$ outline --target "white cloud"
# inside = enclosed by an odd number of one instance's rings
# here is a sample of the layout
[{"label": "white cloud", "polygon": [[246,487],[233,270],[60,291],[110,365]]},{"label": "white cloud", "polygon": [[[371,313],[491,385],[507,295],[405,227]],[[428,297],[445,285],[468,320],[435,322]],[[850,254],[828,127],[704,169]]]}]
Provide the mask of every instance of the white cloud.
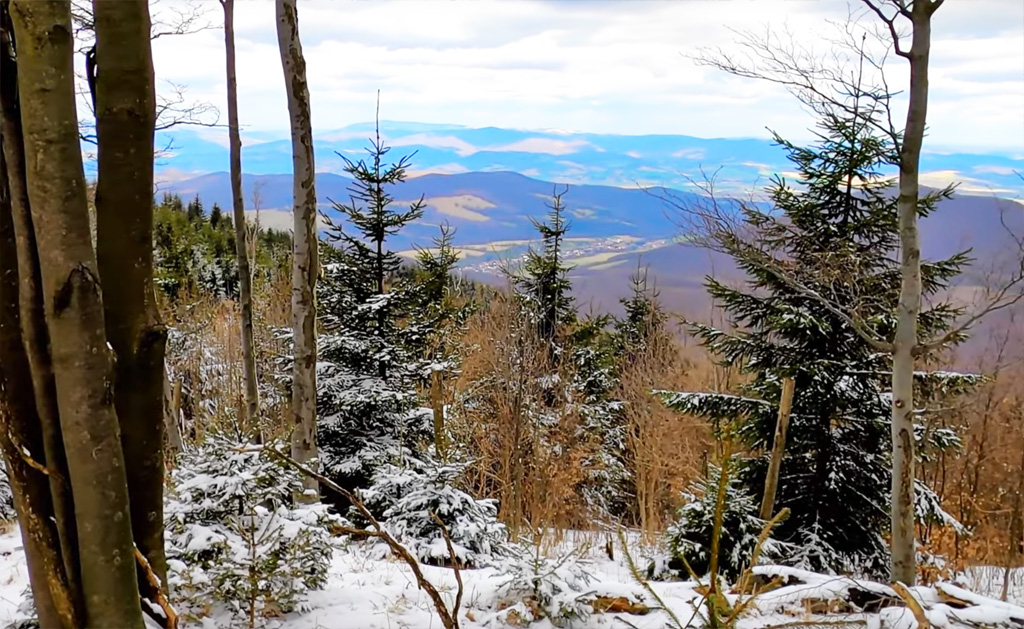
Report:
[{"label": "white cloud", "polygon": [[395,138],[389,140],[389,144],[394,147],[409,146],[423,146],[431,148],[448,149],[454,150],[461,156],[468,156],[480,151],[480,148],[453,136],[441,136],[430,134],[414,134],[412,135]]},{"label": "white cloud", "polygon": [[[796,3],[770,0],[744,4],[741,12],[732,5],[709,1],[604,3],[600,2],[339,2],[305,0],[298,9],[308,69],[314,124],[318,129],[335,129],[373,118],[379,88],[384,119],[529,129],[571,128],[598,133],[659,133],[711,137],[766,137],[766,126],[797,140],[807,138],[811,118],[784,89],[699,67],[684,56],[705,45],[736,51],[734,29],[760,31],[785,25],[807,46],[826,54],[832,50],[827,19],[845,19],[848,5],[840,1]],[[1017,0],[975,0],[944,4],[934,18],[928,146],[1017,150],[1024,142],[1021,107],[1024,102],[1024,55],[1024,5]],[[236,11],[240,113],[243,128],[262,131],[287,129],[287,113],[271,2],[256,0],[239,5]],[[211,30],[184,37],[162,37],[153,43],[157,77],[189,86],[189,96],[224,107],[222,31]],[[905,89],[906,61],[894,57],[889,68],[892,84]],[[209,21],[219,23],[219,6],[210,2]],[[451,145],[445,147],[466,154],[478,147]]]},{"label": "white cloud", "polygon": [[1024,171],[1024,169],[1016,169],[1009,167],[994,165],[981,165],[973,167],[973,172],[981,174],[1012,175],[1016,173]]},{"label": "white cloud", "polygon": [[705,149],[694,148],[689,149],[683,149],[672,153],[672,157],[682,159],[699,160],[705,157],[706,153]]},{"label": "white cloud", "polygon": [[526,139],[503,145],[488,147],[488,150],[508,152],[522,152],[555,155],[564,155],[577,152],[582,148],[590,146],[588,142],[581,140],[570,140],[570,141],[536,137]]},{"label": "white cloud", "polygon": [[416,177],[429,174],[458,174],[468,172],[468,169],[463,165],[455,163],[448,163],[422,169],[409,170],[407,174],[411,177]]}]

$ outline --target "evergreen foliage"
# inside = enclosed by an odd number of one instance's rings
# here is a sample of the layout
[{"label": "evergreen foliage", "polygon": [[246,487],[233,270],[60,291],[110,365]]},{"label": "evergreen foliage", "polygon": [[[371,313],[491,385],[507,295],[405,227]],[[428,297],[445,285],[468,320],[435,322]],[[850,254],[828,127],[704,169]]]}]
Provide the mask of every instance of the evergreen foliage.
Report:
[{"label": "evergreen foliage", "polygon": [[416,317],[408,322],[409,343],[419,350],[419,358],[429,362],[426,367],[427,372],[439,371],[453,372],[456,367],[458,332],[462,329],[475,305],[462,294],[462,283],[456,275],[456,266],[460,257],[454,246],[455,229],[445,224],[440,226],[440,234],[433,239],[433,248],[418,248],[413,276],[417,304]]},{"label": "evergreen foliage", "polygon": [[[371,486],[361,492],[364,503],[371,512],[380,513],[389,531],[420,561],[437,565],[449,565],[451,558],[443,533],[431,514],[437,515],[447,530],[458,562],[463,567],[479,567],[504,554],[508,538],[507,530],[497,519],[497,502],[489,499],[476,499],[456,486],[464,470],[464,465],[406,459],[399,465],[385,463],[377,469]],[[353,508],[349,511],[352,521],[364,526],[368,525]]]},{"label": "evergreen foliage", "polygon": [[[201,198],[195,197],[185,205],[177,195],[165,194],[154,210],[154,272],[156,284],[171,298],[201,292],[224,298],[237,298],[238,282],[234,231],[232,219],[215,204],[207,216]],[[281,272],[288,263],[291,247],[290,233],[262,228],[257,235],[256,258],[251,265],[259,275],[268,276]]]},{"label": "evergreen foliage", "polygon": [[8,474],[6,465],[0,465],[0,520],[7,521],[14,520],[17,514],[15,509],[13,495]]},{"label": "evergreen foliage", "polygon": [[582,461],[584,476],[578,490],[592,516],[607,519],[621,515],[625,508],[621,489],[627,475],[620,456],[625,443],[622,423],[616,415],[620,404],[610,396],[615,386],[615,349],[613,335],[609,333],[610,315],[578,318],[571,292],[570,268],[565,262],[564,242],[571,225],[564,217],[567,189],[553,192],[546,221],[532,220],[541,240],[539,249],[530,248],[522,268],[513,283],[522,318],[535,329],[535,334],[545,347],[548,373],[541,373],[536,382],[542,394],[532,410],[541,424],[556,425],[570,415],[578,417],[574,437],[586,453]]},{"label": "evergreen foliage", "polygon": [[327,475],[348,490],[367,486],[378,466],[411,450],[430,437],[428,415],[417,409],[419,400],[415,388],[422,371],[422,352],[430,326],[422,324],[421,295],[411,273],[403,272],[399,255],[388,248],[387,238],[423,215],[423,199],[401,210],[395,206],[390,187],[405,179],[409,162],[408,155],[389,165],[384,162],[390,149],[383,144],[378,133],[368,149],[368,158],[354,162],[342,155],[346,171],[353,179],[348,203],[333,202],[334,208],[347,220],[343,225],[328,221],[327,241],[338,248],[326,248],[322,280],[317,284],[320,319],[318,382],[318,442]]},{"label": "evergreen foliage", "polygon": [[299,474],[254,446],[212,433],[200,447],[182,454],[171,476],[171,485],[165,508],[169,583],[193,616],[209,612],[209,601],[218,601],[239,617],[267,616],[300,609],[305,591],[325,586],[332,550],[329,527],[334,518],[328,515],[323,505],[293,507],[288,504],[293,491],[302,491]]},{"label": "evergreen foliage", "polygon": [[[664,541],[672,557],[668,564],[669,571],[677,578],[690,579],[687,564],[699,578],[710,572],[712,539],[715,528],[719,488],[722,481],[722,468],[709,465],[708,476],[695,481],[689,490],[682,495],[682,505],[666,531]],[[718,574],[734,582],[750,564],[761,533],[767,523],[758,517],[758,505],[733,478],[726,477],[719,544]],[[761,559],[768,562],[779,557],[780,544],[767,539],[761,550]]]},{"label": "evergreen foliage", "polygon": [[508,602],[517,602],[504,608],[510,611],[514,610],[523,621],[536,622],[548,619],[556,628],[578,620],[585,621],[593,611],[591,604],[585,600],[588,586],[592,579],[576,550],[552,556],[542,555],[540,543],[523,542],[512,547],[512,557],[502,565],[502,573],[508,577],[498,588],[498,592]]},{"label": "evergreen foliage", "polygon": [[[719,234],[718,243],[748,276],[747,285],[739,290],[707,277],[705,287],[730,316],[734,331],[694,323],[691,330],[725,365],[738,367],[750,377],[741,395],[681,394],[667,398],[673,409],[709,418],[715,426],[740,418],[739,435],[754,454],[740,466],[738,478],[750,496],[761,497],[773,439],[783,376],[795,378],[795,393],[775,508],[789,507],[792,515],[775,531],[779,539],[805,549],[802,566],[814,570],[884,574],[888,568],[888,549],[882,535],[889,525],[890,437],[889,357],[875,351],[847,323],[827,310],[811,292],[834,303],[848,305],[881,337],[891,337],[901,277],[895,255],[898,239],[895,199],[880,172],[897,158],[891,146],[861,121],[827,115],[820,121],[817,144],[800,149],[776,135],[799,174],[795,184],[776,176],[767,190],[774,210],[745,205],[740,211],[748,237],[735,231]],[[926,297],[943,290],[968,261],[963,253],[946,260],[921,264]],[[942,302],[921,313],[919,324],[924,335],[947,329],[959,310]],[[926,215],[953,190],[945,189],[921,198],[920,215]],[[799,288],[779,275],[795,278]]]},{"label": "evergreen foliage", "polygon": [[577,319],[570,290],[571,284],[568,278],[569,267],[564,263],[564,238],[571,226],[565,217],[563,199],[568,189],[561,192],[555,190],[548,206],[550,211],[546,221],[531,219],[541,238],[541,247],[539,251],[531,247],[527,253],[522,272],[516,279],[517,294],[526,301],[537,325],[539,336],[554,346],[559,333],[572,326]]},{"label": "evergreen foliage", "polygon": [[601,436],[602,447],[600,451],[602,474],[600,490],[604,497],[603,506],[607,514],[618,519],[633,517],[638,520],[636,511],[635,464],[629,446],[630,435],[627,415],[629,400],[614,399],[623,393],[621,388],[617,390],[614,385],[622,383],[623,374],[633,367],[645,367],[639,364],[650,357],[655,349],[668,341],[669,334],[665,327],[668,318],[657,301],[658,293],[648,282],[646,270],[639,269],[630,277],[631,295],[620,300],[624,311],[623,317],[613,320],[605,349],[609,386],[604,392],[607,412],[596,416],[589,430]]}]

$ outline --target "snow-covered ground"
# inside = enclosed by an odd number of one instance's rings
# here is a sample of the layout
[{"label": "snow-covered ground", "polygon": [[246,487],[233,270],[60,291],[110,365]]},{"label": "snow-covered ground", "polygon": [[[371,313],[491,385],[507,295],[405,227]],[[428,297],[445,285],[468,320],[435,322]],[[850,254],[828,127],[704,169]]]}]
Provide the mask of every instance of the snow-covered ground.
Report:
[{"label": "snow-covered ground", "polygon": [[[266,626],[281,629],[441,629],[441,624],[427,595],[419,589],[409,568],[398,560],[380,556],[379,550],[360,543],[335,550],[328,587],[308,594],[305,611],[266,621]],[[800,581],[762,594],[744,613],[737,627],[751,629],[815,620],[850,621],[872,628],[912,629],[918,625],[910,611],[902,607],[887,607],[874,614],[838,613],[839,608],[815,609],[808,601],[835,601],[848,599],[851,588],[893,597],[889,586],[774,567],[762,567],[757,572]],[[580,593],[571,595],[590,602],[601,596],[641,604],[653,609],[642,615],[627,613],[593,613],[587,619],[568,622],[561,626],[582,629],[613,627],[656,629],[675,626],[667,613],[657,609],[659,603],[633,580],[620,548],[616,544],[614,561],[607,557],[603,538],[590,534],[579,534],[564,541],[549,554],[556,555],[570,547],[584,548],[581,565],[591,578]],[[1020,588],[1014,591],[1016,605],[983,598],[948,584],[938,588],[920,587],[912,589],[935,627],[1024,627],[1024,611]],[[493,629],[510,626],[528,626],[534,629],[549,629],[555,626],[548,620],[518,625],[529,612],[508,593],[509,576],[494,568],[463,571],[464,593],[459,619],[462,629]],[[29,581],[17,528],[0,534],[0,628],[26,617],[20,606]],[[702,600],[693,582],[651,583],[652,588],[683,624],[703,625],[693,606]],[[424,566],[424,575],[436,585],[450,605],[458,590],[453,570]],[[208,628],[246,625],[245,620],[217,616],[186,626]],[[949,604],[949,595],[974,604],[963,610]],[[1024,570],[1015,571],[1013,580],[1024,580]],[[1001,583],[991,579],[986,587],[1001,587]],[[978,585],[986,574],[975,570]],[[645,566],[640,549],[633,554]],[[733,604],[742,597],[729,596]],[[960,584],[972,585],[969,577]]]}]

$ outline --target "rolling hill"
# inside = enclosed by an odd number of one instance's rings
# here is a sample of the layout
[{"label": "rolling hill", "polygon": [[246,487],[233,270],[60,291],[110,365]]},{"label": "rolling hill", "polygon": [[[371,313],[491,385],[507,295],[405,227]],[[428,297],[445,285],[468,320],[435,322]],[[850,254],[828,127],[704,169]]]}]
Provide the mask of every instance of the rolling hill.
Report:
[{"label": "rolling hill", "polygon": [[[662,200],[669,193],[685,204],[698,199],[696,194],[662,188],[639,189],[597,185],[571,185],[564,199],[572,223],[567,256],[574,268],[571,274],[581,308],[615,312],[619,299],[628,292],[628,278],[641,266],[648,266],[668,308],[695,317],[707,312],[708,299],[701,285],[703,277],[713,271],[717,276],[740,279],[727,258],[681,243],[677,213]],[[502,264],[513,264],[525,252],[536,233],[530,220],[544,216],[555,184],[509,172],[474,172],[450,175],[430,174],[409,179],[393,191],[395,198],[408,202],[423,196],[427,207],[424,217],[392,242],[393,249],[411,251],[417,246],[428,246],[440,223],[447,222],[457,229],[456,240],[463,257],[461,265],[465,273],[490,281],[499,281]],[[921,223],[924,256],[937,259],[971,247],[978,261],[976,275],[1001,254],[1017,246],[1010,234],[1024,235],[1024,205],[989,195],[958,194]],[[291,179],[289,175],[246,175],[242,181],[246,199],[251,201],[254,189],[260,191],[262,224],[285,228],[290,226]],[[230,188],[227,173],[214,173],[194,178],[164,183],[163,190],[189,197],[199,194],[208,207],[214,203],[230,207]],[[348,178],[328,173],[317,174],[318,203],[325,214],[336,217],[330,201],[347,201]],[[969,275],[963,282],[973,285],[980,280]]]}]

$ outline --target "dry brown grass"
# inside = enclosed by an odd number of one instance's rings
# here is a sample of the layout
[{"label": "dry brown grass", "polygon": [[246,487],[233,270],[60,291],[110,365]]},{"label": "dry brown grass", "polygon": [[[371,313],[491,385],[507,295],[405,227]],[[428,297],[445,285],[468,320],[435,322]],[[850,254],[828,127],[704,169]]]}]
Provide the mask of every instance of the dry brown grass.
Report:
[{"label": "dry brown grass", "polygon": [[240,335],[240,316],[237,303],[206,294],[181,296],[174,304],[163,303],[164,319],[175,331],[176,339],[169,344],[167,356],[168,376],[173,384],[181,383],[182,438],[187,442],[197,443],[211,430],[250,434],[258,431],[265,439],[284,432],[290,424],[287,417],[288,405],[282,387],[276,384],[275,376],[280,370],[279,361],[286,349],[274,331],[290,326],[290,284],[285,276],[258,281],[254,287],[254,323],[257,366],[261,394],[260,415],[255,426],[240,426],[238,418],[243,417],[244,389]]}]

